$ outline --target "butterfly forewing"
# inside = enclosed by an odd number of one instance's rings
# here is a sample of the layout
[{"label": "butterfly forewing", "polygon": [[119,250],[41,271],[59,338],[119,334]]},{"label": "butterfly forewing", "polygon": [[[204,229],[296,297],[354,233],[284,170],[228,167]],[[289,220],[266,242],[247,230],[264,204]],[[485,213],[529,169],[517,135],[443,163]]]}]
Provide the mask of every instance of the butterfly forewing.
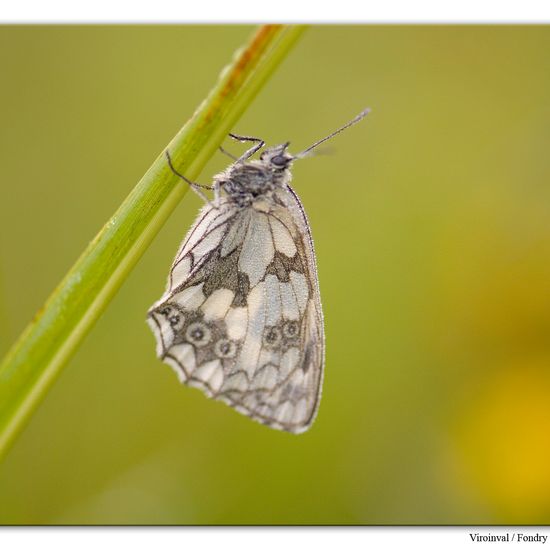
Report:
[{"label": "butterfly forewing", "polygon": [[297,433],[307,430],[314,418],[320,397],[324,356],[323,323],[313,246],[305,214],[298,198],[286,183],[274,190],[268,201],[258,200],[244,207],[227,198],[205,206],[182,244],[171,269],[165,294],[149,311],[148,321],[157,339],[157,354],[175,370],[182,382],[201,389],[209,396],[223,401],[254,419],[275,428]]}]

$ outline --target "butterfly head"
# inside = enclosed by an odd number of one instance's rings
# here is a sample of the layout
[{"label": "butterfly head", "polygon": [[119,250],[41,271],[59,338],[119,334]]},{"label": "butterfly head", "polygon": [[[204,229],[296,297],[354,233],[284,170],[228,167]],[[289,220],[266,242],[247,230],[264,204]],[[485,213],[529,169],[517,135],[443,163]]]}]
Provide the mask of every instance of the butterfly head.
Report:
[{"label": "butterfly head", "polygon": [[290,179],[289,167],[294,157],[287,152],[288,143],[284,143],[264,150],[259,159],[245,160],[239,161],[230,166],[226,171],[216,177],[220,187],[231,200],[243,206],[247,206],[257,199],[269,195],[279,188],[283,187]]},{"label": "butterfly head", "polygon": [[296,158],[288,153],[287,149],[290,142],[286,142],[286,143],[268,148],[260,154],[260,159],[265,166],[274,172],[280,172],[285,170],[290,167],[291,162]]}]

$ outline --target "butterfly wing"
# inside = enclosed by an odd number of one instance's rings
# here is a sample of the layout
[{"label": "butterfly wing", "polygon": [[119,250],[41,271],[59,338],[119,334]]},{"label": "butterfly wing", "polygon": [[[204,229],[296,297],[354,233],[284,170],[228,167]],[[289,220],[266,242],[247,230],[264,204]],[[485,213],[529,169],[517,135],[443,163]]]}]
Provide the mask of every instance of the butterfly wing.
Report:
[{"label": "butterfly wing", "polygon": [[274,428],[300,433],[308,429],[315,417],[320,397],[324,358],[324,329],[313,246],[306,216],[299,200],[290,187],[277,190],[274,202],[256,204],[248,208],[237,208],[232,202],[222,202],[218,208],[208,205],[204,207],[178,252],[171,270],[165,295],[149,310],[148,321],[157,339],[157,354],[175,370],[182,382],[201,389],[209,396],[223,401],[252,418]]}]

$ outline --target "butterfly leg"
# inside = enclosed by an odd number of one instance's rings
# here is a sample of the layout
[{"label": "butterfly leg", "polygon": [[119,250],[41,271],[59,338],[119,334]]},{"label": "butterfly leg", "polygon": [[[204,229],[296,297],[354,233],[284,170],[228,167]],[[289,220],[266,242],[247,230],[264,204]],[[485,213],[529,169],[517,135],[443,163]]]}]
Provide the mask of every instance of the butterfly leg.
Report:
[{"label": "butterfly leg", "polygon": [[231,158],[232,160],[237,161],[238,159],[239,158],[235,156],[228,151],[224,149],[224,148],[220,146],[219,149],[221,152]]},{"label": "butterfly leg", "polygon": [[265,145],[265,141],[259,138],[252,137],[248,136],[243,136],[231,133],[230,132],[229,136],[234,139],[241,142],[249,141],[257,143],[245,152],[242,156],[237,159],[236,162],[241,162],[246,160],[259,150]]},{"label": "butterfly leg", "polygon": [[205,202],[210,203],[209,198],[203,193],[201,189],[213,190],[213,186],[208,186],[193,182],[177,171],[173,165],[172,160],[170,154],[168,150],[166,150],[165,153],[169,166],[172,172],[187,183]]}]

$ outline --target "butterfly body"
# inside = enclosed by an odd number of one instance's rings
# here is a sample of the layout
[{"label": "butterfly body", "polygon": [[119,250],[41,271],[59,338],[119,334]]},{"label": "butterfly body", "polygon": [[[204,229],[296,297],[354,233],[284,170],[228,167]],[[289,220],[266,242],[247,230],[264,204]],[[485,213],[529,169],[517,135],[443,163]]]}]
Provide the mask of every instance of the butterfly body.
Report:
[{"label": "butterfly body", "polygon": [[157,355],[174,369],[182,382],[201,389],[209,396],[223,401],[256,420],[275,428],[297,433],[307,430],[315,417],[320,396],[324,357],[324,330],[313,246],[306,216],[298,197],[289,185],[291,157],[279,146],[265,151],[260,159],[235,163],[214,178],[215,200],[204,206],[180,248],[172,266],[165,295],[149,310],[148,321],[157,339]]}]

